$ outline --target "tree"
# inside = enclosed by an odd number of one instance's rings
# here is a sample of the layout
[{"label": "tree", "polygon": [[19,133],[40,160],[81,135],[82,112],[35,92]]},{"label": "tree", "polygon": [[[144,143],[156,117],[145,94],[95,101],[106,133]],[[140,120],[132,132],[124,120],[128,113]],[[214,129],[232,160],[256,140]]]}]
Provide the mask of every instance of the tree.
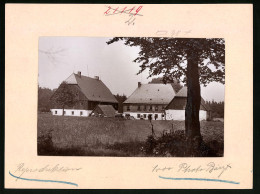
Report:
[{"label": "tree", "polygon": [[188,144],[192,146],[195,140],[196,145],[201,143],[202,139],[200,131],[199,112],[201,100],[200,89],[200,83],[206,85],[213,81],[220,82],[224,84],[225,80],[225,43],[224,39],[218,38],[211,39],[201,38],[140,38],[132,37],[128,38],[122,37],[115,37],[107,42],[108,45],[118,41],[123,41],[125,45],[132,47],[137,45],[140,49],[139,56],[133,61],[139,63],[140,63],[140,71],[136,74],[141,74],[145,69],[149,69],[149,77],[162,74],[164,83],[170,82],[176,79],[187,85],[187,102],[185,112],[185,133]]},{"label": "tree", "polygon": [[49,112],[50,110],[51,105],[50,101],[50,97],[53,95],[53,91],[51,89],[47,88],[43,88],[38,86],[38,111],[41,112]]},{"label": "tree", "polygon": [[123,113],[123,103],[127,98],[124,94],[122,95],[116,94],[118,95],[114,95],[114,96],[118,102],[118,111],[119,113]]},{"label": "tree", "polygon": [[224,118],[224,103],[223,101],[219,102],[215,102],[214,99],[211,103],[211,101],[206,102],[206,105],[209,106],[212,112],[212,117],[215,118]]},{"label": "tree", "polygon": [[[174,89],[175,92],[177,93],[182,87],[182,85],[180,84],[181,83],[176,80],[178,79],[175,79],[170,83]],[[153,83],[159,83],[157,84],[162,83],[163,83],[163,78],[161,77],[157,77],[159,78],[154,78],[148,83],[151,84],[149,83],[153,84],[151,83],[155,84]]]},{"label": "tree", "polygon": [[64,109],[67,105],[67,107],[71,107],[75,105],[78,101],[78,97],[77,93],[73,91],[73,90],[70,86],[70,85],[65,82],[62,82],[59,87],[55,92],[51,98],[54,102],[61,106],[63,111],[62,110],[62,115],[64,115]]}]

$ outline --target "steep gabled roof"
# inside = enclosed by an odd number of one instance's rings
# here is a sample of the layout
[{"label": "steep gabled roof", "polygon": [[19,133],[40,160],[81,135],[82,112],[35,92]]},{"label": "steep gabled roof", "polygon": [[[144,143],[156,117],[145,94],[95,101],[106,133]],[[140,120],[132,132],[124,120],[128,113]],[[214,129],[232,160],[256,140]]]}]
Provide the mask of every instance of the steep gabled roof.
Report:
[{"label": "steep gabled roof", "polygon": [[[175,107],[179,109],[181,106],[183,110],[184,108],[185,110],[186,105],[187,91],[187,87],[182,87],[180,90],[171,101],[166,107],[166,109],[168,109],[175,108]],[[201,107],[202,105],[201,110],[202,108],[202,107],[206,110],[210,110],[210,109],[206,104],[203,98],[201,96]],[[185,100],[180,100],[180,98],[185,98]],[[176,100],[176,104],[175,102]]]},{"label": "steep gabled roof", "polygon": [[182,87],[176,95],[176,97],[187,97],[187,87]]},{"label": "steep gabled roof", "polygon": [[92,110],[92,114],[94,112],[96,112],[105,116],[110,117],[114,117],[116,113],[116,111],[113,107],[112,105],[97,105],[93,111]]},{"label": "steep gabled roof", "polygon": [[75,74],[74,73],[68,77],[65,81],[66,83],[71,84],[77,84],[83,93],[89,101],[109,102],[114,103],[118,103],[118,102],[111,92],[107,87],[101,80],[92,78],[86,76]]},{"label": "steep gabled roof", "polygon": [[175,95],[175,92],[171,84],[142,84],[141,86],[136,89],[124,103],[131,103],[158,104],[167,104],[172,100]]}]

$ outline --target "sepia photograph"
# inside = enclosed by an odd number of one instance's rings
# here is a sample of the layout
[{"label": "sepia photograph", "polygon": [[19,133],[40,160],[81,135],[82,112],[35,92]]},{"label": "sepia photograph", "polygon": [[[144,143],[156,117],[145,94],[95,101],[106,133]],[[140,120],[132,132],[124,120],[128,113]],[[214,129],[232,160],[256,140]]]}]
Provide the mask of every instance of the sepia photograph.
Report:
[{"label": "sepia photograph", "polygon": [[4,180],[4,187],[8,189],[175,189],[252,189],[255,170],[253,166],[253,112],[253,4],[101,4],[69,4],[5,4],[5,75]]},{"label": "sepia photograph", "polygon": [[39,156],[97,156],[120,157],[224,157],[224,149],[225,59],[225,40],[221,38],[195,38],[141,37],[51,37],[39,37],[38,54],[38,102],[37,125],[37,151]]}]

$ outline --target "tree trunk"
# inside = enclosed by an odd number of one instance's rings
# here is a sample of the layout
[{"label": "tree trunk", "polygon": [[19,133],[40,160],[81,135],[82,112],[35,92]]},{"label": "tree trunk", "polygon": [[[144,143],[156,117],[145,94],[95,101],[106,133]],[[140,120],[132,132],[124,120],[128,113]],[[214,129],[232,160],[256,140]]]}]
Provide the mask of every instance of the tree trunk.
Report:
[{"label": "tree trunk", "polygon": [[200,130],[200,126],[199,115],[201,99],[200,90],[199,76],[198,61],[198,56],[195,51],[190,53],[188,53],[187,60],[187,101],[185,113],[185,133],[189,147],[192,149],[198,150],[202,140]]}]

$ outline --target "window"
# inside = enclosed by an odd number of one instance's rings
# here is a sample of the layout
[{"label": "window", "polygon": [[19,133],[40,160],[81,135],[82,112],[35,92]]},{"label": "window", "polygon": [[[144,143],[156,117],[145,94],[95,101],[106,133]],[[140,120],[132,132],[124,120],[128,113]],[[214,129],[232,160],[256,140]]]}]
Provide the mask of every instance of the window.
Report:
[{"label": "window", "polygon": [[137,110],[140,111],[141,109],[140,105],[138,105]]},{"label": "window", "polygon": [[55,111],[55,114],[57,114],[57,111]]},{"label": "window", "polygon": [[80,110],[80,116],[84,115],[83,114],[82,110],[81,112]]},{"label": "window", "polygon": [[164,115],[164,114],[161,115],[163,119]]},{"label": "window", "polygon": [[146,105],[144,105],[144,109],[142,110],[146,111]]},{"label": "window", "polygon": [[70,112],[73,114],[71,115],[74,115],[74,111]]},{"label": "window", "polygon": [[155,106],[155,111],[158,111],[158,106]]},{"label": "window", "polygon": [[66,113],[66,111],[64,111],[64,116]]},{"label": "window", "polygon": [[158,116],[158,114],[155,114],[155,120],[157,120]]},{"label": "window", "polygon": [[127,111],[130,111],[130,106],[127,106]]},{"label": "window", "polygon": [[137,118],[140,118],[140,114],[137,114]]},{"label": "window", "polygon": [[146,118],[146,114],[143,114],[143,117]]},{"label": "window", "polygon": [[152,105],[151,105],[149,110],[152,111]]}]

